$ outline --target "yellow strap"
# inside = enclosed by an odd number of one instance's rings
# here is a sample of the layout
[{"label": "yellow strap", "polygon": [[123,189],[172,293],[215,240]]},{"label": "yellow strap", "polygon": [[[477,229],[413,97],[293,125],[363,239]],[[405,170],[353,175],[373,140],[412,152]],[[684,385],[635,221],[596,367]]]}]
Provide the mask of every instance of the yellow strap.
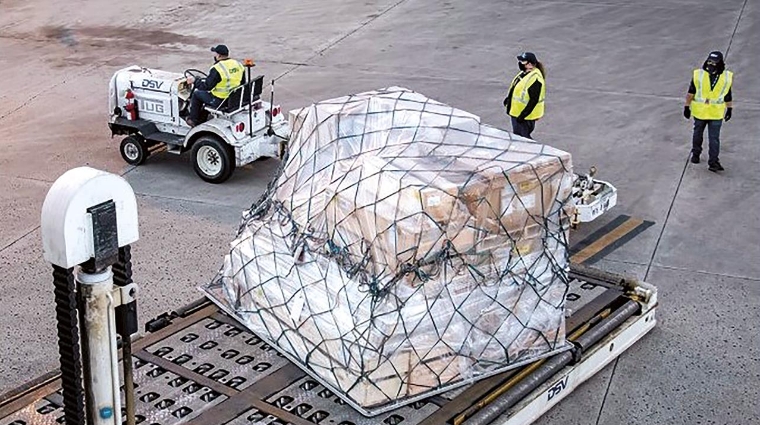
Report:
[{"label": "yellow strap", "polygon": [[704,98],[702,95],[703,87],[703,83],[705,71],[701,69],[695,82],[696,86],[696,92],[695,99],[699,102],[704,103]]}]

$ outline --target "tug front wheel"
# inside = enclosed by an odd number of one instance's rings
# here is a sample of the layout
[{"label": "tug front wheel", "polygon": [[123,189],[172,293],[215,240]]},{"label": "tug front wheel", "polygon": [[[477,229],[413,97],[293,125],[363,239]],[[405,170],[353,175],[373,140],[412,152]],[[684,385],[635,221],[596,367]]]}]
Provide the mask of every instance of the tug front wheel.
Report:
[{"label": "tug front wheel", "polygon": [[120,152],[122,157],[128,164],[136,166],[143,164],[149,155],[150,154],[144,140],[140,137],[132,135],[123,139],[120,145]]}]

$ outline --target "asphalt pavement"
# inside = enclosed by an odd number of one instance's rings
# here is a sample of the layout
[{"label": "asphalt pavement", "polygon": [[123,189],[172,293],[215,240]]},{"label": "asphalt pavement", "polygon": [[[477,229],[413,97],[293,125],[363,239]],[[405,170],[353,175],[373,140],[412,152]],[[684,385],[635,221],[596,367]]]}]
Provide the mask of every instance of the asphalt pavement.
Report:
[{"label": "asphalt pavement", "polygon": [[[215,275],[238,227],[242,212],[260,195],[277,169],[277,159],[262,160],[241,168],[223,186],[204,183],[194,173],[188,155],[157,154],[137,168],[124,164],[108,129],[107,84],[115,70],[134,64],[179,72],[211,65],[210,46],[225,42],[237,58],[253,57],[258,72],[277,79],[276,101],[289,111],[323,99],[390,86],[403,86],[480,116],[484,122],[510,130],[501,103],[510,79],[517,71],[516,55],[526,50],[535,52],[547,68],[546,116],[537,123],[534,139],[570,152],[579,173],[593,165],[619,189],[619,206],[571,235],[577,241],[621,214],[656,223],[599,262],[596,266],[640,277],[660,290],[659,326],[540,420],[538,424],[756,424],[760,415],[760,306],[760,172],[760,1],[631,0],[527,1],[482,0],[276,1],[193,0],[188,2],[20,0],[0,0],[0,289],[0,393],[57,366],[51,267],[42,258],[39,224],[42,202],[52,182],[69,168],[86,165],[123,175],[135,189],[139,203],[141,238],[133,247],[135,280],[140,284],[140,322],[201,297],[197,288]],[[728,68],[735,72],[733,120],[723,125],[721,159],[725,172],[709,173],[705,159],[700,165],[688,164],[692,124],[680,114],[692,69],[700,66],[712,49],[724,51]]]}]

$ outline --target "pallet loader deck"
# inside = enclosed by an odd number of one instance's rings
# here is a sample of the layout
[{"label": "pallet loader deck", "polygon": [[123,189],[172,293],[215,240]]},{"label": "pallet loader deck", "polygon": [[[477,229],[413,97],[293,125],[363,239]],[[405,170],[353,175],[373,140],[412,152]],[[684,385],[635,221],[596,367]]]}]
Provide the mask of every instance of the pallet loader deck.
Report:
[{"label": "pallet loader deck", "polygon": [[[580,265],[573,265],[571,289],[568,295],[568,309],[572,312],[567,321],[567,333],[574,346],[573,350],[529,365],[373,418],[363,417],[322,387],[206,299],[161,316],[146,324],[147,334],[134,342],[133,360],[136,398],[135,423],[147,425],[200,425],[223,424],[300,425],[315,424],[345,425],[380,424],[386,425],[487,424],[530,424],[622,353],[655,326],[656,289],[648,284]],[[60,374],[52,372],[0,397],[0,425],[62,424],[63,410]]]},{"label": "pallet loader deck", "polygon": [[[53,185],[43,205],[41,230],[45,257],[53,266],[61,370],[48,373],[0,396],[0,425],[28,425],[66,423],[71,425],[123,423],[150,425],[286,425],[351,425],[530,424],[650,331],[656,324],[657,289],[650,284],[578,264],[571,264],[566,307],[566,329],[571,349],[527,365],[370,418],[359,413],[205,298],[147,322],[144,335],[132,338],[137,331],[136,309],[137,287],[132,280],[130,244],[138,240],[136,200],[131,188],[121,177],[82,166],[63,175]],[[116,350],[117,333],[124,344],[120,353]]]}]

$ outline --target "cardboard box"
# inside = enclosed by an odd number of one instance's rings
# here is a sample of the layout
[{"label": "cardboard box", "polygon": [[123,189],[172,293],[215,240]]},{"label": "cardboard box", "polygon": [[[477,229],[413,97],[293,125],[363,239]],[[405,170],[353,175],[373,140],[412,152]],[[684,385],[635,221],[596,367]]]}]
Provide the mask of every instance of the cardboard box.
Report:
[{"label": "cardboard box", "polygon": [[408,385],[404,377],[408,375],[409,359],[409,351],[401,350],[385,360],[377,368],[357,370],[335,368],[331,370],[320,368],[323,377],[330,382],[335,382],[340,389],[360,405],[365,406],[372,406],[386,403],[408,396]]},{"label": "cardboard box", "polygon": [[449,242],[456,252],[468,252],[474,247],[477,231],[471,224],[470,216],[464,204],[449,193],[433,187],[411,186],[401,190],[395,195],[379,199],[374,204],[357,207],[357,192],[366,189],[360,183],[355,191],[351,190],[335,191],[330,195],[326,210],[326,218],[328,233],[336,244],[344,246],[358,261],[369,251],[374,263],[373,273],[395,275],[405,263],[415,264],[434,258]]},{"label": "cardboard box", "polygon": [[473,359],[468,357],[459,355],[444,347],[438,347],[428,352],[421,358],[414,352],[409,353],[412,365],[407,378],[408,395],[412,396],[439,388],[444,385],[455,382],[467,377],[473,364]]}]

